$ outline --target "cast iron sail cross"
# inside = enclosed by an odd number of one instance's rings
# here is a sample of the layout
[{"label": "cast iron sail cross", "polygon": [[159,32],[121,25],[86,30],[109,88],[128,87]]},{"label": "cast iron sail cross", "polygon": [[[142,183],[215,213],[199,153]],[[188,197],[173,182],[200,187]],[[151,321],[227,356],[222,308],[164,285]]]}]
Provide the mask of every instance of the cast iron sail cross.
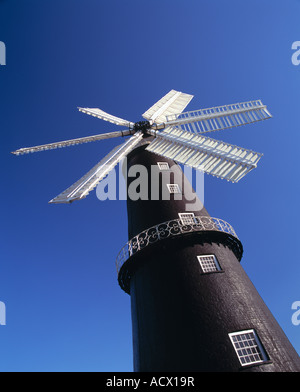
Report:
[{"label": "cast iron sail cross", "polygon": [[267,119],[271,117],[265,105],[259,100],[252,101],[186,112],[182,112],[194,96],[173,90],[172,90],[151,107],[142,116],[147,120],[134,123],[109,114],[97,108],[79,108],[79,111],[126,128],[124,130],[25,148],[20,148],[12,153],[16,155],[41,151],[123,136],[131,136],[126,142],[116,147],[78,181],[48,203],[68,203],[85,198],[89,193],[115,166],[133,150],[140,145],[145,137],[153,136],[151,143],[147,146],[146,150],[217,177],[233,182],[237,182],[249,172],[256,167],[262,154],[204,136],[205,133],[239,126]]}]

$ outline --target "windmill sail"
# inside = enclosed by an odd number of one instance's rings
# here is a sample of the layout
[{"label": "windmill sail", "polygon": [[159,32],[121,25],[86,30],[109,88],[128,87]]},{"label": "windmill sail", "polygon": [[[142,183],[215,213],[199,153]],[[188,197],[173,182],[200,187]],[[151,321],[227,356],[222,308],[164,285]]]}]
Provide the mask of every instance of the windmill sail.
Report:
[{"label": "windmill sail", "polygon": [[50,203],[70,203],[76,200],[80,200],[86,197],[91,190],[95,188],[95,187],[129,152],[133,150],[138,143],[143,139],[143,135],[140,131],[134,135],[127,141],[123,144],[116,147],[96,165],[87,173],[80,179],[75,183],[63,192],[49,202]]},{"label": "windmill sail", "polygon": [[50,201],[50,203],[67,203],[84,198],[109,172],[120,160],[141,143],[142,139],[151,136],[155,137],[146,140],[152,140],[146,149],[151,152],[203,171],[208,174],[234,182],[238,181],[256,166],[262,154],[200,135],[204,133],[239,126],[267,119],[272,117],[264,104],[259,100],[186,112],[182,112],[194,96],[174,90],[171,90],[145,112],[143,116],[147,121],[133,123],[127,120],[109,114],[97,108],[77,108],[82,112],[120,126],[124,126],[129,129],[118,132],[113,132],[19,149],[12,153],[16,155],[58,148],[121,136],[132,135],[130,139],[113,150],[77,182],[59,195]]},{"label": "windmill sail", "polygon": [[91,136],[87,137],[72,139],[64,141],[52,143],[31,147],[21,148],[17,150],[12,152],[15,155],[19,155],[41,151],[50,150],[70,146],[101,140],[106,139],[123,136],[130,135],[132,132],[128,130],[119,131],[101,134]]},{"label": "windmill sail", "polygon": [[211,175],[233,182],[237,182],[250,171],[255,168],[262,154],[213,139],[170,127],[162,132],[151,131],[156,137],[149,145],[146,149],[157,154],[174,160],[179,163],[187,165]]},{"label": "windmill sail", "polygon": [[189,103],[194,96],[173,90],[172,90],[163,97],[145,112],[142,116],[146,119],[153,122],[160,123],[166,121],[166,116],[177,114],[182,112]]},{"label": "windmill sail", "polygon": [[79,107],[78,109],[82,112],[87,114],[101,119],[115,124],[117,125],[124,126],[129,128],[133,128],[134,124],[134,123],[115,116],[109,114],[97,108],[83,108]]},{"label": "windmill sail", "polygon": [[184,131],[188,131],[194,133],[202,133],[225,129],[264,120],[272,117],[264,104],[259,100],[252,101],[204,109],[176,114],[168,115],[166,119],[166,126],[176,126]]}]

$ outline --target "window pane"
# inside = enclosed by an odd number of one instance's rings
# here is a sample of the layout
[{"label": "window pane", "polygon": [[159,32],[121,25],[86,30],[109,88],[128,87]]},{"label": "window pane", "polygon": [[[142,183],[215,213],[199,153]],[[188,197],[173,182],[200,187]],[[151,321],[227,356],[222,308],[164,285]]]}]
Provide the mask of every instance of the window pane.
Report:
[{"label": "window pane", "polygon": [[177,194],[181,193],[181,191],[178,184],[167,184],[168,189],[171,194]]},{"label": "window pane", "polygon": [[215,255],[200,255],[202,256],[197,256],[199,262],[202,270],[205,273],[209,272],[213,272],[220,271],[221,269]]},{"label": "window pane", "polygon": [[166,162],[157,162],[157,164],[160,170],[169,170],[169,164]]},{"label": "window pane", "polygon": [[194,224],[195,222],[195,220],[194,213],[179,213],[179,217],[180,219],[182,224],[185,225]]},{"label": "window pane", "polygon": [[242,366],[256,363],[260,363],[267,360],[267,356],[263,348],[255,331],[250,329],[249,331],[245,331],[233,333],[230,333],[229,336],[237,354],[239,359]]}]

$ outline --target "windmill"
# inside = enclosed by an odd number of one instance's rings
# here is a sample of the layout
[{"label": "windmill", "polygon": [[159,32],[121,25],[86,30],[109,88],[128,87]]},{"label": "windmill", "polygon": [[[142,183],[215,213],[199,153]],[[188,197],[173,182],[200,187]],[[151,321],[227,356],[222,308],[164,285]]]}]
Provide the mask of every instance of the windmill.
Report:
[{"label": "windmill", "polygon": [[[172,199],[167,203],[158,201],[127,200],[129,241],[121,250],[117,258],[118,281],[122,289],[131,295],[134,356],[134,369],[138,371],[240,371],[300,371],[299,357],[255,289],[239,263],[243,252],[242,245],[232,227],[221,219],[212,218],[200,202],[197,213],[185,213],[184,206],[192,188],[188,185],[182,192],[182,201]],[[53,199],[49,203],[68,203],[85,198],[88,194],[123,158],[127,157],[130,166],[140,162],[149,169],[151,165],[157,165],[161,173],[171,167],[182,173],[177,163],[189,166],[219,178],[236,183],[257,166],[262,154],[208,137],[202,134],[257,122],[272,117],[265,105],[258,100],[186,112],[184,110],[194,96],[172,90],[142,114],[145,121],[133,122],[111,115],[97,108],[79,108],[79,111],[126,128],[118,131],[20,149],[12,153],[16,155],[59,148],[111,138],[130,136],[124,143],[116,147],[78,181]],[[162,187],[168,186],[171,194],[176,193],[176,184],[162,180]]]}]

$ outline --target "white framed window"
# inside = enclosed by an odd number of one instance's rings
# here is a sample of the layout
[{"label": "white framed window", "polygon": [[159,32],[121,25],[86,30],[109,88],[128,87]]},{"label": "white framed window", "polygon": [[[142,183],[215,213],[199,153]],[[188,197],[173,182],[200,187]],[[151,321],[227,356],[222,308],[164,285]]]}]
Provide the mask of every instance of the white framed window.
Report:
[{"label": "white framed window", "polygon": [[194,213],[180,213],[178,214],[182,224],[184,225],[195,224],[195,218]]},{"label": "white framed window", "polygon": [[221,269],[221,268],[215,255],[200,255],[202,256],[197,256],[199,262],[203,273],[214,272],[220,271]]},{"label": "white framed window", "polygon": [[157,164],[160,170],[169,170],[169,166],[168,162],[157,162]]},{"label": "white framed window", "polygon": [[178,184],[167,184],[168,189],[170,194],[181,194],[181,190]]},{"label": "white framed window", "polygon": [[239,332],[229,333],[229,336],[232,343],[242,366],[248,365],[250,364],[261,363],[268,360],[267,355],[256,333],[253,329],[242,331]]}]

